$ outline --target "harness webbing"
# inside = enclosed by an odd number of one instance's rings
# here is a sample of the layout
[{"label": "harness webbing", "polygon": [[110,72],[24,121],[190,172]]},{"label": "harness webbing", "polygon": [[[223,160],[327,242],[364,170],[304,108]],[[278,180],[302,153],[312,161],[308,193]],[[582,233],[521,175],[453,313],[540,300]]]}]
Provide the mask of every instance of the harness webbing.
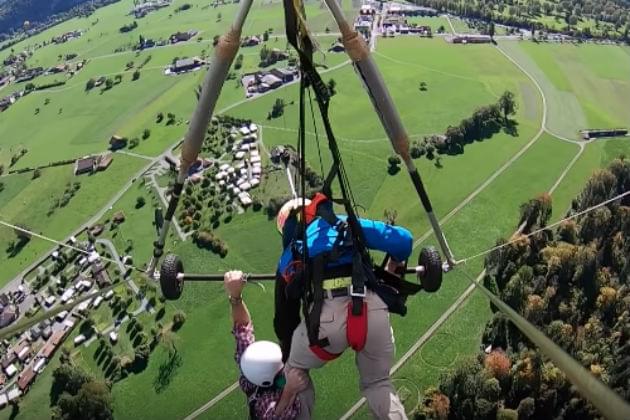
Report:
[{"label": "harness webbing", "polygon": [[[353,245],[352,282],[351,294],[352,298],[352,314],[357,317],[364,311],[363,300],[365,293],[365,277],[372,274],[368,280],[373,280],[372,264],[351,198],[349,183],[343,165],[337,142],[330,123],[328,114],[330,95],[327,87],[316,70],[312,60],[314,47],[305,27],[303,4],[298,0],[284,0],[287,41],[293,46],[299,55],[301,75],[300,90],[300,109],[299,146],[301,152],[300,173],[302,180],[302,197],[306,196],[305,181],[305,114],[304,110],[305,92],[308,88],[313,88],[333,160],[332,168],[325,180],[324,191],[330,198],[331,184],[336,175],[342,197],[342,202],[347,215],[347,230],[350,235],[346,235]],[[304,265],[304,276],[307,280],[305,286],[303,311],[305,320],[308,326],[309,340],[312,345],[326,346],[326,341],[319,340],[319,318],[324,297],[321,283],[324,273],[324,262],[319,258],[314,259],[313,267],[309,267],[306,231],[306,223],[302,223],[303,250],[301,254]],[[306,206],[302,206],[302,221],[306,220]]]}]

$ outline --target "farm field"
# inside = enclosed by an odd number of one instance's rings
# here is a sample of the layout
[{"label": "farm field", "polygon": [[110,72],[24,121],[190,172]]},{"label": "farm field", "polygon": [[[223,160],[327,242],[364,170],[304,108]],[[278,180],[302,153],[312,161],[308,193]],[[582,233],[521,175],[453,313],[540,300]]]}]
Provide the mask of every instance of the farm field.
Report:
[{"label": "farm field", "polygon": [[630,56],[628,47],[602,46],[589,44],[579,45],[550,45],[531,43],[516,43],[500,42],[501,48],[517,59],[526,70],[531,73],[546,92],[549,110],[548,120],[547,124],[551,132],[572,139],[576,138],[580,129],[589,128],[602,128],[627,127],[630,123],[630,110],[627,105],[627,99],[630,94]]},{"label": "farm field", "polygon": [[[622,47],[556,45],[501,41],[500,50],[490,45],[451,46],[442,40],[401,37],[379,40],[374,55],[413,141],[438,133],[470,116],[476,108],[494,103],[506,89],[514,93],[517,105],[514,132],[500,131],[489,138],[467,144],[462,153],[415,160],[456,257],[463,258],[492,246],[498,237],[508,237],[517,227],[520,203],[549,190],[552,194],[555,220],[560,219],[591,173],[617,156],[630,153],[630,140],[614,139],[578,144],[577,130],[587,127],[629,126],[630,120],[626,97],[630,97],[630,53]],[[31,181],[31,173],[1,177],[6,189],[0,193],[0,219],[24,224],[59,240],[93,216],[133,177],[182,137],[196,101],[194,93],[206,71],[167,78],[161,70],[176,57],[211,54],[211,38],[225,29],[236,8],[232,5],[207,9],[207,2],[190,1],[194,9],[174,14],[172,6],[146,16],[132,34],[120,34],[116,28],[132,20],[125,14],[133,3],[126,0],[101,9],[86,19],[72,19],[22,43],[32,44],[68,30],[91,25],[87,34],[71,43],[38,49],[28,62],[51,66],[68,47],[90,62],[64,86],[27,95],[0,116],[0,163],[6,163],[19,148],[29,149],[14,168],[32,167],[52,161],[105,151],[111,134],[139,137],[147,127],[152,134],[129,152],[139,156],[116,153],[111,167],[105,172],[74,178],[69,166],[43,169],[41,177]],[[179,362],[165,383],[160,380],[171,353],[162,345],[153,350],[146,369],[112,385],[115,418],[184,418],[236,381],[238,370],[232,359],[233,347],[227,306],[221,284],[186,284],[181,300],[165,303],[166,320],[178,309],[186,313],[186,322],[175,338]],[[329,69],[321,75],[325,82],[334,79],[337,89],[331,103],[330,115],[361,216],[382,219],[385,210],[397,210],[397,223],[409,228],[417,240],[413,259],[422,247],[435,242],[406,172],[386,174],[391,146],[356,75],[342,54],[319,55]],[[276,227],[263,212],[249,209],[214,230],[230,249],[225,259],[172,235],[166,249],[181,256],[188,272],[218,272],[235,268],[256,272],[272,272],[281,251]],[[410,410],[416,404],[415,396],[438,380],[440,374],[480,346],[480,328],[491,315],[486,299],[475,292],[395,375],[395,383],[408,397],[404,403]],[[260,125],[264,147],[296,143],[298,125],[298,90],[297,83],[247,101],[240,86],[232,79],[226,83],[218,107],[226,115],[249,119]],[[105,232],[103,238],[111,240],[120,253],[130,242],[136,267],[148,261],[156,230],[151,224],[157,194],[142,178],[123,193],[99,219],[104,222],[121,209],[128,218],[115,232]],[[420,294],[410,299],[407,317],[391,317],[396,335],[396,358],[402,356],[440,317],[470,285],[466,276],[458,269],[446,275],[442,289],[437,294]],[[342,358],[313,375],[317,390],[316,418],[339,418],[360,398],[352,353],[348,351]],[[250,285],[244,294],[255,323],[258,339],[272,339],[273,285]],[[56,358],[22,401],[16,417],[7,409],[0,411],[0,418],[43,418],[48,415],[49,393]],[[284,49],[280,3],[255,4],[245,36],[273,28],[268,45]],[[139,33],[156,38],[191,28],[199,29],[202,40],[135,53],[112,53],[117,47],[135,42]],[[14,259],[0,253],[1,281],[7,281],[51,246],[34,238]],[[317,131],[325,171],[331,162],[320,120],[307,118],[307,163],[319,173]],[[237,389],[204,413],[199,418],[241,418],[247,415],[243,396]],[[335,31],[327,10],[315,2],[307,2],[308,21],[314,33]],[[79,180],[82,186],[67,206],[46,217],[50,201],[64,193],[66,183]],[[122,74],[123,81],[108,91],[83,91],[88,79],[105,75]],[[94,344],[75,353],[74,362],[101,377]],[[282,193],[283,176],[272,173],[256,194],[264,201]],[[257,69],[261,47],[244,48],[243,73]],[[280,118],[267,119],[269,112],[277,98],[288,104]],[[547,106],[547,119],[543,122],[543,99],[535,83],[501,51],[521,65],[541,87]],[[470,262],[463,269],[476,278],[483,268],[482,258]],[[134,68],[150,57],[134,82],[125,64],[134,60]],[[0,252],[15,236],[11,230],[0,228]],[[155,122],[159,112],[176,114],[176,123]],[[335,40],[333,35],[317,34],[323,51]],[[443,18],[427,18],[435,29],[446,22]],[[119,346],[121,351],[134,352],[126,337]],[[142,320],[147,329],[154,320],[146,315]],[[367,413],[363,407],[354,416],[365,419]],[[106,324],[110,318],[99,315],[99,322]],[[345,0],[344,8],[351,13],[351,3]],[[147,202],[137,207],[139,196]]]}]

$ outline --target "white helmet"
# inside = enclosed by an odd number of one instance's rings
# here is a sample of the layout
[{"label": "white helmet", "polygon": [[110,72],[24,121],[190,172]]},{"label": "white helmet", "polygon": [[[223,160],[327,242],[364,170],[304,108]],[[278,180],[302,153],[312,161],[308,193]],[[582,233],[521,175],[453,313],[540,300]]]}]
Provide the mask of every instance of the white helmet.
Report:
[{"label": "white helmet", "polygon": [[242,355],[240,363],[240,367],[243,374],[248,381],[258,386],[267,387],[273,385],[275,377],[283,368],[281,347],[277,344],[269,341],[256,341],[247,347]]}]

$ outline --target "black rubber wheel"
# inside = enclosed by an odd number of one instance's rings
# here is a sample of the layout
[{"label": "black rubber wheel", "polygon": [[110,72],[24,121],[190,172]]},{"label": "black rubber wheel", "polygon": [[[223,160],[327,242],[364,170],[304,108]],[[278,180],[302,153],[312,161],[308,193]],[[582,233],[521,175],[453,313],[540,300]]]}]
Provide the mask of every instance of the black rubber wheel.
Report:
[{"label": "black rubber wheel", "polygon": [[184,273],[183,264],[177,255],[169,254],[164,258],[160,271],[160,284],[162,293],[165,298],[169,300],[176,300],[181,296],[184,285],[184,279],[178,279],[178,273]]},{"label": "black rubber wheel", "polygon": [[432,293],[440,289],[442,282],[442,277],[443,273],[441,256],[435,248],[431,247],[427,247],[422,249],[418,259],[418,265],[423,266],[425,271],[419,275],[421,287],[427,292]]}]

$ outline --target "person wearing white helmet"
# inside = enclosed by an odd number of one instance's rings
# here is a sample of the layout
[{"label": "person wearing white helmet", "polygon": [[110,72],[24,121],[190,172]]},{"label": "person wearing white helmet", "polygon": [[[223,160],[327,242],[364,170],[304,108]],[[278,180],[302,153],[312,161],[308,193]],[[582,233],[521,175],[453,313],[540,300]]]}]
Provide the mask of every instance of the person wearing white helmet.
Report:
[{"label": "person wearing white helmet", "polygon": [[[267,419],[290,420],[300,418],[305,418],[300,409],[301,405],[297,395],[307,389],[307,379],[305,371],[298,369],[290,369],[285,373],[280,346],[270,341],[255,341],[251,317],[242,297],[242,291],[246,283],[242,271],[230,271],[224,274],[224,285],[230,303],[233,325],[233,334],[236,340],[235,359],[240,368],[241,374],[239,381],[240,388],[246,394],[251,419]],[[304,399],[313,397],[307,392],[302,394],[299,398]]]}]

